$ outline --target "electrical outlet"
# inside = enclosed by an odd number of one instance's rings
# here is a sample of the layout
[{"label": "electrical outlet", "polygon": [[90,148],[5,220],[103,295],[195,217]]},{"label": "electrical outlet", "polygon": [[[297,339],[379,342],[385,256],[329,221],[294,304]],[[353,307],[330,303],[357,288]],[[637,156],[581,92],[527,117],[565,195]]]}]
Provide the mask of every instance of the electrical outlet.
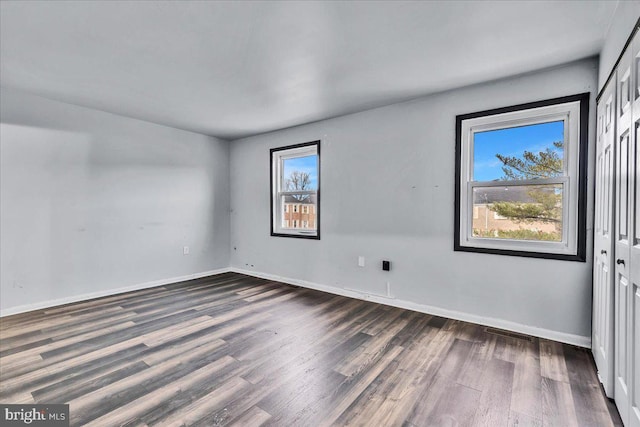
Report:
[{"label": "electrical outlet", "polygon": [[183,249],[183,255],[188,255],[190,250],[189,251],[189,246],[184,246]]},{"label": "electrical outlet", "polygon": [[365,265],[365,257],[363,256],[359,256],[358,259],[358,266],[360,267],[364,267]]}]

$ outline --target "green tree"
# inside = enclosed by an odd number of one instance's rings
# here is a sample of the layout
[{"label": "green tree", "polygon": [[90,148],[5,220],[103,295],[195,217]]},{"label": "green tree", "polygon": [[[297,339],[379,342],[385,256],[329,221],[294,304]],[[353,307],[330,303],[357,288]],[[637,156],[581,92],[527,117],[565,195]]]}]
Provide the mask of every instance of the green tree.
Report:
[{"label": "green tree", "polygon": [[[502,168],[504,175],[501,180],[527,180],[539,178],[548,178],[561,176],[563,173],[563,160],[560,156],[557,151],[548,147],[544,152],[535,153],[528,151],[524,151],[522,158],[505,156],[497,153],[496,156],[503,164]],[[560,151],[563,150],[563,141],[555,141],[552,145]]]},{"label": "green tree", "polygon": [[[553,186],[533,186],[526,192],[530,200],[521,202],[507,201],[492,203],[489,208],[500,215],[519,223],[541,222],[554,224],[557,232],[561,235],[562,218],[562,194]],[[496,154],[496,156],[503,164],[502,168],[504,175],[501,180],[515,181],[557,177],[563,175],[563,159],[561,155],[564,142],[558,141],[552,144],[557,150],[549,148],[537,153],[525,151],[521,157],[513,157]]]}]

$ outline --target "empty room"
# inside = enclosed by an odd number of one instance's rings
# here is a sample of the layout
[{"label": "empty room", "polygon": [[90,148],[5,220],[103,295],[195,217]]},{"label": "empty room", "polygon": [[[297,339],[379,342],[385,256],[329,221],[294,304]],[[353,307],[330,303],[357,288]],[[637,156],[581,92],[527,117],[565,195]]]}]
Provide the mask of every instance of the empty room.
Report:
[{"label": "empty room", "polygon": [[533,426],[640,427],[640,0],[546,1],[34,1],[0,0],[0,426]]}]

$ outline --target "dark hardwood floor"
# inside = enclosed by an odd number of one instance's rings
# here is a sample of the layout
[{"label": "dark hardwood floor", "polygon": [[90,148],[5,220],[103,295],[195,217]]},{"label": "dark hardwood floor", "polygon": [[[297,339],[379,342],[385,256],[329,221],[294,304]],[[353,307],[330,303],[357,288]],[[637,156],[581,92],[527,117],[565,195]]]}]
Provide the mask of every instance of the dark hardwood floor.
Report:
[{"label": "dark hardwood floor", "polygon": [[129,293],[0,319],[0,403],[70,403],[71,425],[116,426],[120,425],[273,426],[322,426],[339,425],[404,426],[609,426],[621,423],[601,391],[588,350],[546,340],[488,329],[484,327],[291,286],[232,273]]}]

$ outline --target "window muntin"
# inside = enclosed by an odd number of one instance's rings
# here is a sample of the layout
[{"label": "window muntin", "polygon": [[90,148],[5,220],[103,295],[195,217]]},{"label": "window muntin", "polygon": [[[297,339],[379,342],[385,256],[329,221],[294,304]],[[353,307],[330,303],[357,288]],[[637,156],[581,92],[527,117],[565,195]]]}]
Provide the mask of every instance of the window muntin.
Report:
[{"label": "window muntin", "polygon": [[320,150],[319,141],[273,149],[271,151],[271,175],[272,206],[271,213],[271,234],[275,236],[283,236],[319,239],[319,201],[320,179]]},{"label": "window muntin", "polygon": [[586,214],[581,206],[586,196],[584,165],[579,162],[586,162],[586,116],[588,112],[588,94],[466,115],[457,117],[456,213],[458,225],[455,238],[455,250],[460,250],[579,260],[584,260]]}]

